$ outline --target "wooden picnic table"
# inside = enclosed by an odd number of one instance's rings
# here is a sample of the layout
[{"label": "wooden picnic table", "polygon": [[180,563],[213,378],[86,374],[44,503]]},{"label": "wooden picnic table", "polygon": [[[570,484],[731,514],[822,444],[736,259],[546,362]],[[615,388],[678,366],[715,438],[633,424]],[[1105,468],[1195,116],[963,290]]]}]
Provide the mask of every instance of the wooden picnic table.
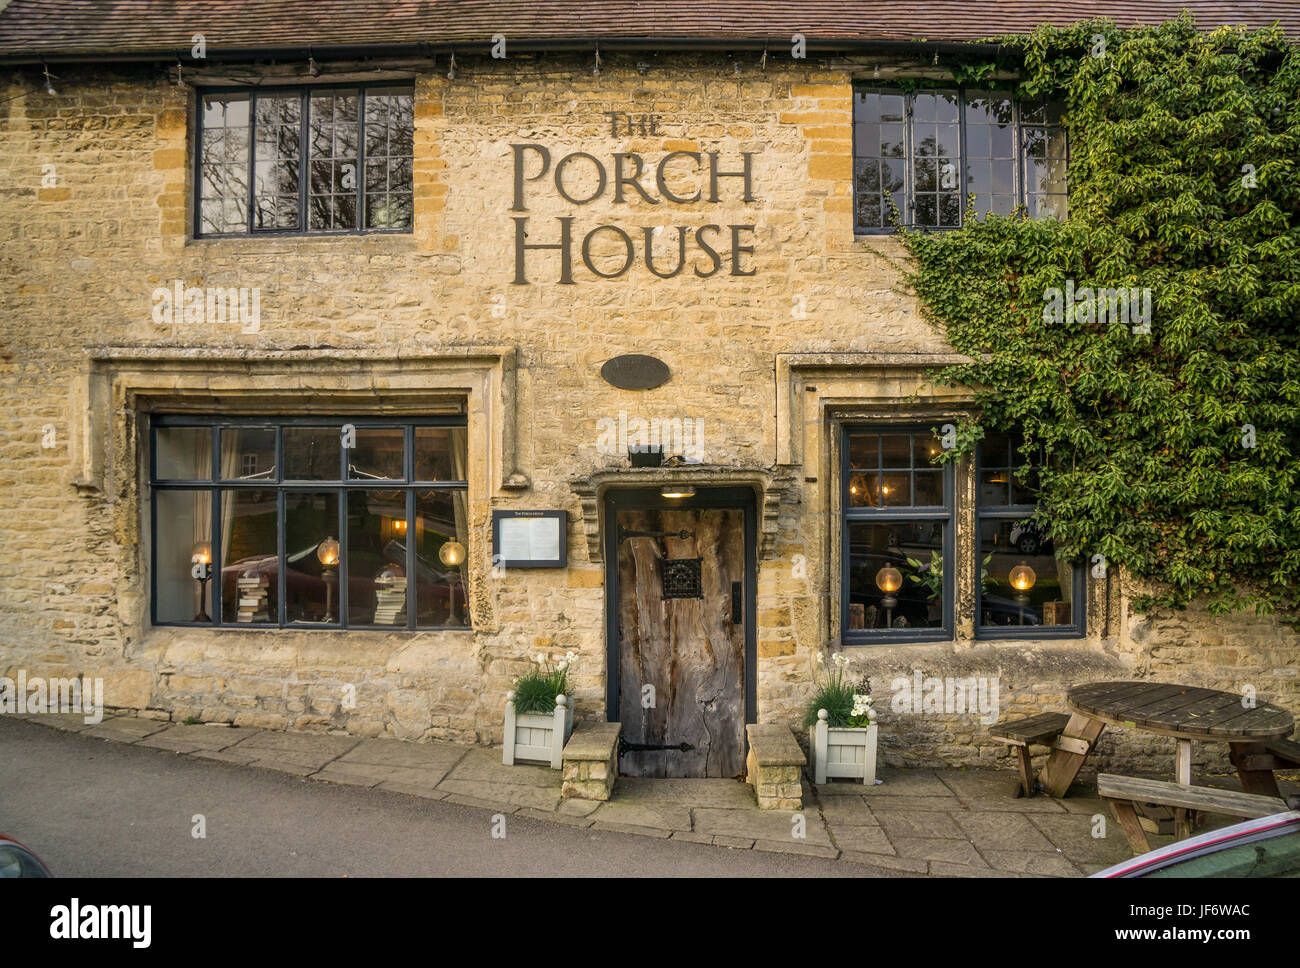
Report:
[{"label": "wooden picnic table", "polygon": [[1229,743],[1231,764],[1238,770],[1245,792],[1268,796],[1280,796],[1272,770],[1284,765],[1268,752],[1268,744],[1291,734],[1295,726],[1293,714],[1266,702],[1248,709],[1241,694],[1199,687],[1151,682],[1107,681],[1077,685],[1067,692],[1067,703],[1073,714],[1054,746],[1042,774],[1042,784],[1051,797],[1063,797],[1106,725],[1132,728],[1177,739],[1175,774],[1178,783],[1191,786],[1191,744],[1194,740]]}]

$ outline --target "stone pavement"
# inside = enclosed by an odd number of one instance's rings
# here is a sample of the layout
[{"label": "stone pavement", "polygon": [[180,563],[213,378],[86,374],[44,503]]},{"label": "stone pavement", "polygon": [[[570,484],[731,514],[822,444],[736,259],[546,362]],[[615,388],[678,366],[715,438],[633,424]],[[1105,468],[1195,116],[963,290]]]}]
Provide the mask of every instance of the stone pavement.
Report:
[{"label": "stone pavement", "polygon": [[[813,855],[882,870],[898,876],[1075,877],[1094,872],[1131,856],[1118,824],[1094,793],[1078,784],[1064,800],[1014,798],[1015,772],[950,769],[882,770],[883,784],[871,787],[845,781],[805,787],[803,812],[759,810],[751,787],[733,779],[618,779],[611,801],[560,800],[561,772],[537,765],[503,766],[500,749],[323,734],[290,733],[216,725],[185,725],[121,715],[87,727],[79,716],[45,715],[21,718],[90,737],[293,774],[315,780],[373,788],[558,823],[731,848]],[[1235,776],[1199,779],[1198,783],[1234,788]],[[1105,836],[1095,836],[1098,813],[1105,818]],[[1173,838],[1149,835],[1153,848],[1170,842]],[[1283,792],[1293,792],[1300,784],[1286,782]],[[1212,826],[1232,823],[1226,818],[1213,818]]]}]

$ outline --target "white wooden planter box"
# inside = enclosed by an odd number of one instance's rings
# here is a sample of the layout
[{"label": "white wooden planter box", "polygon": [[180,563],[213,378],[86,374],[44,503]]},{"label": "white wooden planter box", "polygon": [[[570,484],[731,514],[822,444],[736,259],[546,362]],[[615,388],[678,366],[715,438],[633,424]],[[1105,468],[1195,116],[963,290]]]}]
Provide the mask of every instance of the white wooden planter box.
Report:
[{"label": "white wooden planter box", "polygon": [[875,784],[878,727],[874,723],[868,727],[845,728],[829,728],[827,710],[819,710],[819,722],[810,728],[810,746],[813,754],[815,783],[821,784],[834,777],[846,777],[863,780],[864,784]]},{"label": "white wooden planter box", "polygon": [[573,711],[571,702],[566,695],[558,695],[553,713],[534,713],[516,714],[513,693],[507,695],[505,718],[503,761],[505,765],[514,765],[515,760],[546,763],[553,769],[562,769],[564,747],[573,730]]}]

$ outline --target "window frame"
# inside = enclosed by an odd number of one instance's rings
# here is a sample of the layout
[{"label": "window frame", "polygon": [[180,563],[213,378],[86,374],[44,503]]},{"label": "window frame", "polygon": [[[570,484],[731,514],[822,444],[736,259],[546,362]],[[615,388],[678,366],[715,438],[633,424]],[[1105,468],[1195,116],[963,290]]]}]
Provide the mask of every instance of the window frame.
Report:
[{"label": "window frame", "polygon": [[[406,541],[407,602],[416,602],[416,607],[406,607],[406,626],[348,622],[348,580],[343,580],[349,551],[347,491],[403,491],[407,524],[416,521],[416,493],[434,490],[468,492],[468,481],[427,481],[414,478],[416,428],[444,427],[465,429],[468,460],[468,423],[466,414],[435,415],[426,417],[337,415],[290,417],[261,414],[225,414],[214,416],[166,413],[150,415],[148,434],[149,551],[146,563],[149,569],[150,617],[152,626],[212,629],[324,631],[366,630],[432,632],[472,630],[468,574],[462,581],[466,601],[464,625],[417,625],[418,595],[415,541]],[[224,622],[221,573],[222,493],[241,490],[276,492],[277,613],[274,621],[254,623]],[[158,621],[158,506],[154,496],[161,491],[200,492],[206,489],[210,495],[212,561],[211,622]],[[337,599],[338,621],[329,624],[288,621],[286,591],[286,496],[293,493],[334,493],[337,504],[337,537],[340,563]],[[348,480],[348,452],[340,446],[340,480],[302,480],[285,478],[284,429],[292,427],[338,427],[351,423],[357,430],[402,428],[404,448],[402,480]],[[219,477],[221,462],[220,428],[229,425],[275,429],[276,480],[249,481],[224,480]],[[157,430],[169,427],[210,428],[212,477],[208,479],[157,479]]]},{"label": "window frame", "polygon": [[[1083,637],[1086,633],[1087,603],[1087,585],[1085,561],[1073,561],[1071,613],[1071,624],[1055,626],[1002,626],[982,624],[983,581],[979,580],[983,555],[981,524],[987,520],[1006,520],[1019,521],[1033,516],[1038,510],[1038,504],[983,505],[980,493],[981,474],[985,469],[1000,470],[1004,466],[986,464],[984,457],[984,440],[977,444],[973,464],[974,486],[974,546],[973,550],[974,588],[974,636],[978,640],[1015,639],[1071,639]],[[1010,452],[1022,462],[1010,467],[1008,477],[1009,498],[1015,497],[1013,476],[1018,467],[1034,466],[1023,458],[1020,449],[1021,438],[1011,433]]]},{"label": "window frame", "polygon": [[[1002,90],[995,86],[979,87],[941,83],[936,79],[934,86],[907,90],[870,80],[852,81],[852,113],[851,126],[853,229],[855,237],[897,234],[897,229],[892,223],[876,227],[859,225],[858,204],[857,154],[858,94],[875,93],[901,96],[904,102],[903,129],[903,190],[905,211],[901,213],[903,227],[923,231],[952,231],[966,226],[965,215],[969,192],[967,182],[968,147],[966,113],[968,91],[983,92]],[[952,93],[957,94],[958,128],[958,166],[960,175],[958,223],[954,226],[916,226],[915,221],[914,102],[916,94]],[[1028,212],[1025,146],[1022,135],[1024,127],[1060,127],[1066,134],[1067,206],[1068,202],[1068,171],[1072,154],[1068,126],[1062,121],[1058,126],[1024,121],[1022,114],[1022,99],[1007,89],[1012,105],[1013,118],[1010,124],[1012,138],[1014,211],[1023,211],[1023,216],[1033,218]],[[882,218],[889,209],[882,207]],[[882,196],[882,206],[887,196]]]},{"label": "window frame", "polygon": [[[413,79],[383,81],[249,86],[229,85],[196,88],[193,152],[193,238],[198,239],[246,239],[260,237],[316,237],[362,235],[400,235],[413,233],[415,224],[414,199],[414,143],[412,150],[412,216],[410,226],[394,228],[367,228],[360,224],[355,229],[309,229],[310,189],[310,101],[312,93],[335,90],[354,90],[358,92],[357,153],[357,223],[364,221],[365,177],[365,109],[367,92],[380,89],[399,89],[405,94],[409,90],[413,107],[412,129],[414,142],[414,122],[415,90]],[[204,96],[242,93],[248,97],[248,170],[245,203],[247,207],[245,229],[237,232],[204,232],[202,218]],[[256,98],[259,93],[269,95],[298,94],[300,99],[299,116],[299,131],[298,228],[255,228],[256,168]]]},{"label": "window frame", "polygon": [[[840,581],[840,639],[844,646],[905,644],[919,642],[952,641],[955,634],[955,590],[954,571],[957,512],[955,498],[955,475],[952,463],[945,463],[934,468],[942,471],[942,491],[944,504],[940,506],[850,507],[849,492],[851,474],[850,439],[853,434],[887,435],[914,434],[933,436],[933,425],[883,423],[844,423],[840,429]],[[943,622],[939,628],[873,629],[849,629],[851,555],[849,534],[851,524],[864,521],[877,522],[890,519],[940,521],[944,523],[942,559],[944,571]]]}]

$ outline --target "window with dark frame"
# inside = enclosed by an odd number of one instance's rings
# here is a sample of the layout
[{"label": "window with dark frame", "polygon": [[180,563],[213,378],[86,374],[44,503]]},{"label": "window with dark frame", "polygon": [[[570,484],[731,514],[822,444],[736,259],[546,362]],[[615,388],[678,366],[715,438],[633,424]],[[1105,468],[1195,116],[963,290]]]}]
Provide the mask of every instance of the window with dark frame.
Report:
[{"label": "window with dark frame", "polygon": [[200,91],[199,98],[196,173],[196,236],[410,231],[413,225],[413,164],[414,90],[392,84]]},{"label": "window with dark frame", "polygon": [[947,639],[951,636],[953,590],[952,571],[954,520],[952,468],[934,463],[941,450],[932,430],[919,428],[846,428],[843,439],[843,595],[842,628],[845,643]]},{"label": "window with dark frame", "polygon": [[401,421],[353,418],[284,419],[159,415],[151,420],[151,594],[153,623],[234,627],[468,629],[466,566],[468,540],[466,419],[461,415]]},{"label": "window with dark frame", "polygon": [[964,222],[967,197],[973,194],[976,217],[993,212],[1008,216],[1023,204],[1031,217],[1067,217],[1068,209],[1067,187],[1068,147],[1061,106],[1038,99],[1018,101],[1007,92],[958,88],[905,91],[867,85],[854,85],[854,171],[855,231],[860,234],[893,231],[894,212],[902,225],[935,229],[959,228]]},{"label": "window with dark frame", "polygon": [[976,462],[977,530],[979,537],[977,556],[979,572],[976,583],[977,637],[1031,637],[1082,635],[1085,615],[1084,600],[1086,585],[1083,564],[1057,556],[1052,542],[1033,518],[1037,505],[1039,456],[1023,454],[1023,438],[1016,434],[988,433],[978,445]]}]

